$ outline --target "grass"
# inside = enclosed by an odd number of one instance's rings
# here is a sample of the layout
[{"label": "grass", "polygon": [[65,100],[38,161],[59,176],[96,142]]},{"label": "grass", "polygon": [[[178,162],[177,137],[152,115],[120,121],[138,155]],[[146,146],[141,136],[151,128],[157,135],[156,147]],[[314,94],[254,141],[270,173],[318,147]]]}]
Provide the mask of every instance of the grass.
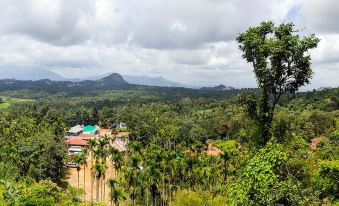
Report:
[{"label": "grass", "polygon": [[5,103],[0,103],[0,109],[7,109],[10,105],[10,103],[8,102],[3,102]]},{"label": "grass", "polygon": [[33,100],[27,99],[23,99],[10,97],[4,96],[0,96],[0,100],[1,98],[3,102],[1,103],[0,104],[0,110],[2,109],[6,109],[10,107],[11,105],[12,104],[20,102],[34,101]]}]

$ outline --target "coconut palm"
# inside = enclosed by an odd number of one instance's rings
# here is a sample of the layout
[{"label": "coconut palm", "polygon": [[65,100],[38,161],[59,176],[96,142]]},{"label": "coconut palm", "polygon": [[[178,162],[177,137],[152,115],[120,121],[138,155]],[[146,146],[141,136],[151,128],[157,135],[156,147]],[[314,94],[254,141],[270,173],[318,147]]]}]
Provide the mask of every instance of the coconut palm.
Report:
[{"label": "coconut palm", "polygon": [[[94,151],[96,147],[97,143],[95,139],[89,139],[88,141],[89,147],[90,148],[88,148],[91,155],[91,170],[93,167],[94,155]],[[93,191],[94,183],[93,174],[91,177],[91,201],[93,201]]]}]

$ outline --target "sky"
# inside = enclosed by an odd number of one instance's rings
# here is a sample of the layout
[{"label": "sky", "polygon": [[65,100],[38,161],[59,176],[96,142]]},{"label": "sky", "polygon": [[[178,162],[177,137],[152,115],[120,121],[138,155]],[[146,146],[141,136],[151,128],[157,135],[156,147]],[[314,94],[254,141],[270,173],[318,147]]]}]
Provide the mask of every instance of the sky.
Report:
[{"label": "sky", "polygon": [[284,22],[293,21],[298,29],[304,34],[315,33],[321,40],[317,48],[311,51],[314,75],[313,79],[307,88],[317,88],[323,86],[339,86],[339,0],[181,0],[24,0],[0,0],[0,68],[31,67],[37,66],[57,73],[69,78],[83,78],[100,75],[111,72],[130,75],[162,76],[168,79],[186,84],[200,86],[222,84],[238,87],[255,87],[256,83],[251,65],[243,59],[235,39],[238,34],[245,31],[248,27],[256,25],[265,20],[271,20],[278,24]]}]

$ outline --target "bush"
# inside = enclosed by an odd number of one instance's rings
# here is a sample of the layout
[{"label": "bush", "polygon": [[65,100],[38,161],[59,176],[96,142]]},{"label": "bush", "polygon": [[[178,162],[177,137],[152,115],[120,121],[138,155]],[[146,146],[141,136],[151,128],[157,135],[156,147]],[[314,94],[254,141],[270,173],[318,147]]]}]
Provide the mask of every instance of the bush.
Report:
[{"label": "bush", "polygon": [[317,179],[315,181],[316,188],[319,190],[321,199],[322,198],[329,197],[332,201],[338,200],[339,196],[339,184],[338,186],[339,180],[339,160],[335,160],[329,161],[330,160],[320,161],[320,167],[318,175],[319,175]]}]

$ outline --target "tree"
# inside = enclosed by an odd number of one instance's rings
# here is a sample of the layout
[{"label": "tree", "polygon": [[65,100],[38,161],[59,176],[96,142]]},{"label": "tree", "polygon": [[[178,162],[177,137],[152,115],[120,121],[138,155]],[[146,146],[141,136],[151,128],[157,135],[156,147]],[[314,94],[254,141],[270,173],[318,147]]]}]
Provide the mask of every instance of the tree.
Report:
[{"label": "tree", "polygon": [[78,154],[73,157],[73,160],[76,165],[77,172],[78,176],[78,189],[80,188],[79,185],[80,180],[79,179],[79,174],[81,169],[81,165],[83,165],[86,160],[84,155],[81,153]]},{"label": "tree", "polygon": [[112,178],[110,178],[107,182],[110,188],[110,192],[109,195],[111,203],[112,206],[113,201],[116,206],[119,206],[119,202],[126,199],[126,195],[122,188],[118,187],[117,188],[118,181]]},{"label": "tree", "polygon": [[[85,167],[84,168],[84,172],[83,170],[84,176],[84,180],[83,178],[84,184],[84,193],[86,190],[86,174],[85,176],[86,172],[87,162],[88,149],[86,148],[84,148],[82,152],[80,154],[82,157],[81,166]],[[86,194],[84,195],[84,199],[85,201]]]},{"label": "tree", "polygon": [[245,32],[240,34],[237,38],[240,50],[243,52],[243,58],[252,63],[260,92],[260,100],[258,105],[252,102],[251,106],[252,116],[257,120],[261,137],[259,143],[264,144],[268,141],[274,110],[282,94],[287,93],[294,93],[302,86],[309,83],[312,77],[311,60],[309,50],[316,47],[319,41],[314,34],[307,36],[301,37],[297,34],[293,23],[283,23],[276,27],[272,21],[262,22],[259,26],[251,27]]},{"label": "tree", "polygon": [[116,188],[116,184],[118,183],[117,180],[116,180],[112,178],[108,179],[107,183],[108,183],[110,190],[110,196],[111,206],[114,200],[113,195],[112,195],[115,188]]},{"label": "tree", "polygon": [[97,188],[96,192],[97,192],[96,196],[96,200],[98,201],[100,196],[99,197],[101,179],[103,175],[105,172],[105,165],[101,162],[97,162],[92,169],[93,169],[93,172],[97,180]]},{"label": "tree", "polygon": [[[94,163],[93,165],[94,157],[94,150],[97,144],[96,140],[94,139],[89,139],[88,144],[89,142],[89,151],[91,154],[91,169],[93,169]],[[91,181],[91,201],[93,201],[93,193],[94,181],[93,176],[92,174]]]}]

